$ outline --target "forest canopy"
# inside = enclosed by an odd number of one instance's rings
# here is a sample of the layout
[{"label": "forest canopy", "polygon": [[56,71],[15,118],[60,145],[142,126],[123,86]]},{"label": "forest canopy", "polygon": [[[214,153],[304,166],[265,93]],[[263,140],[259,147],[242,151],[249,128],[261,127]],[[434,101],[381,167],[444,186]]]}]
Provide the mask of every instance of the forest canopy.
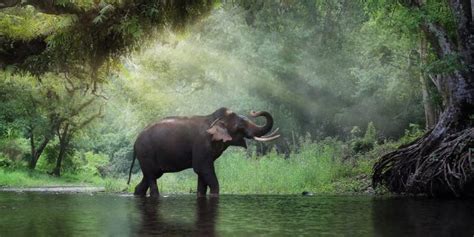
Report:
[{"label": "forest canopy", "polygon": [[[352,1],[348,0],[280,1],[225,1],[71,0],[1,0],[0,5],[0,107],[0,151],[6,159],[25,163],[34,170],[39,162],[40,168],[59,176],[62,170],[74,171],[82,159],[102,159],[101,172],[107,175],[122,175],[130,165],[132,145],[137,134],[148,124],[170,115],[208,114],[225,105],[242,115],[252,110],[268,110],[275,118],[283,137],[270,145],[254,145],[258,155],[273,150],[284,155],[297,151],[305,137],[316,141],[331,137],[346,142],[354,152],[365,152],[377,144],[383,144],[412,132],[441,131],[437,126],[449,127],[453,135],[464,130],[460,157],[472,141],[472,95],[456,106],[455,126],[439,125],[447,116],[445,111],[453,104],[453,88],[449,86],[450,76],[457,75],[470,83],[463,92],[472,93],[472,48],[461,37],[472,37],[472,19],[459,17],[473,7],[465,1],[460,5],[446,1]],[[414,192],[427,192],[425,176],[418,185],[413,175],[419,167],[388,164],[381,162],[375,180],[400,193],[412,187]],[[428,159],[434,148],[430,151],[403,153],[410,159]],[[462,175],[464,182],[451,190],[458,194],[473,177],[469,174]],[[432,147],[440,147],[446,134],[440,134],[431,140]],[[393,177],[392,167],[408,170],[402,177]],[[460,27],[465,19],[469,32],[462,36]],[[456,173],[469,172],[460,168]]]}]

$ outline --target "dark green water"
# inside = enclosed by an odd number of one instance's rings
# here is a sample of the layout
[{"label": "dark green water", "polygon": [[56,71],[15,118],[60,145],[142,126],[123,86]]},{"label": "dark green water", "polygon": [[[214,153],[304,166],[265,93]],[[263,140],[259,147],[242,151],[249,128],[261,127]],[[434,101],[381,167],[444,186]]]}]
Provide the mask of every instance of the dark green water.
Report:
[{"label": "dark green water", "polygon": [[163,197],[158,200],[138,198],[111,194],[68,194],[0,192],[0,236],[150,236],[154,235],[177,236],[314,236],[474,236],[474,205],[472,200],[441,200],[394,198],[380,198],[365,196],[315,196],[311,197],[293,196],[246,196],[224,195],[219,198],[197,198],[193,195],[179,195]]}]

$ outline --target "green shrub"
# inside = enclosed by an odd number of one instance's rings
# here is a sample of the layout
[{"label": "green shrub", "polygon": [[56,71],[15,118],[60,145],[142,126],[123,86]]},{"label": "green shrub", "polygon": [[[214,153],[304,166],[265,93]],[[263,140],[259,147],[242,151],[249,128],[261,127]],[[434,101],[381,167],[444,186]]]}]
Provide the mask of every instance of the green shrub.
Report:
[{"label": "green shrub", "polygon": [[9,167],[13,166],[13,161],[6,156],[2,153],[0,153],[0,167]]},{"label": "green shrub", "polygon": [[21,166],[24,159],[30,155],[30,149],[29,145],[28,140],[24,138],[11,137],[7,137],[0,140],[0,153],[2,153],[4,157],[4,158],[9,159],[8,164],[9,162],[9,166]]},{"label": "green shrub", "polygon": [[106,166],[109,162],[109,158],[105,154],[101,154],[101,153],[97,154],[92,152],[87,152],[81,154],[83,157],[83,162],[80,167],[79,172],[86,175],[97,176],[104,176],[104,170]]},{"label": "green shrub", "polygon": [[406,144],[409,143],[422,136],[425,132],[418,124],[409,124],[409,128],[407,129],[405,129],[405,134],[396,142],[400,145]]},{"label": "green shrub", "polygon": [[56,160],[58,156],[59,151],[57,142],[53,141],[50,145],[46,146],[42,154],[38,160],[37,164],[36,169],[40,171],[48,171],[48,172],[53,170],[56,164]]},{"label": "green shrub", "polygon": [[364,153],[369,151],[373,149],[376,144],[377,138],[377,134],[376,129],[373,123],[374,122],[369,122],[367,126],[367,128],[363,138],[358,137],[357,133],[358,134],[360,134],[360,130],[358,127],[354,127],[351,131],[352,136],[353,136],[350,142],[351,144],[352,150],[356,153]]}]

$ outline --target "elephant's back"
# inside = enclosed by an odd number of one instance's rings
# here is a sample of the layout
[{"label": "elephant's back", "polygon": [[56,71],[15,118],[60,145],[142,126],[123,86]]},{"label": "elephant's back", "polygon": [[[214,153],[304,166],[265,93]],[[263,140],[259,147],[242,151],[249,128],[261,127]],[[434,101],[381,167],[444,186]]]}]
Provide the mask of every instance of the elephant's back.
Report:
[{"label": "elephant's back", "polygon": [[192,134],[196,132],[192,125],[186,122],[184,118],[178,117],[169,117],[148,126],[138,135],[137,140],[138,143],[144,142],[145,143],[150,143],[155,145],[167,143],[174,144],[176,143],[189,142],[189,139],[194,136]]}]

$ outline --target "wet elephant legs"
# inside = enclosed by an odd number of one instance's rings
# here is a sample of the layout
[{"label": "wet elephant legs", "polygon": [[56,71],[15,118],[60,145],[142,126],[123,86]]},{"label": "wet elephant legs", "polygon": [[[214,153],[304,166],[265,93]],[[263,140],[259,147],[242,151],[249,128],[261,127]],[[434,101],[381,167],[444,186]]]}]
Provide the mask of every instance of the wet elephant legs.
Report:
[{"label": "wet elephant legs", "polygon": [[146,196],[146,191],[147,193],[148,188],[150,188],[150,196],[154,197],[158,197],[159,196],[159,192],[157,184],[157,179],[161,177],[163,173],[151,177],[145,176],[144,175],[140,183],[136,186],[135,190],[134,195],[139,196]]},{"label": "wet elephant legs", "polygon": [[198,176],[197,193],[198,197],[202,197],[206,195],[207,189],[207,185],[202,175],[198,175]]},{"label": "wet elephant legs", "polygon": [[211,188],[210,189],[210,195],[213,196],[218,196],[219,192],[219,185],[217,177],[214,171],[214,169],[211,170],[213,171],[205,172],[201,172],[197,171],[198,179],[197,195],[200,197],[205,196],[207,191],[207,187]]},{"label": "wet elephant legs", "polygon": [[147,179],[144,177],[143,177],[140,183],[136,186],[135,190],[134,195],[139,196],[146,196],[146,193],[149,187],[149,185]]},{"label": "wet elephant legs", "polygon": [[149,182],[150,186],[150,196],[153,197],[159,197],[159,192],[157,184],[157,179],[161,177],[164,174],[162,173],[161,173],[156,176],[152,178],[150,178],[148,182]]}]

